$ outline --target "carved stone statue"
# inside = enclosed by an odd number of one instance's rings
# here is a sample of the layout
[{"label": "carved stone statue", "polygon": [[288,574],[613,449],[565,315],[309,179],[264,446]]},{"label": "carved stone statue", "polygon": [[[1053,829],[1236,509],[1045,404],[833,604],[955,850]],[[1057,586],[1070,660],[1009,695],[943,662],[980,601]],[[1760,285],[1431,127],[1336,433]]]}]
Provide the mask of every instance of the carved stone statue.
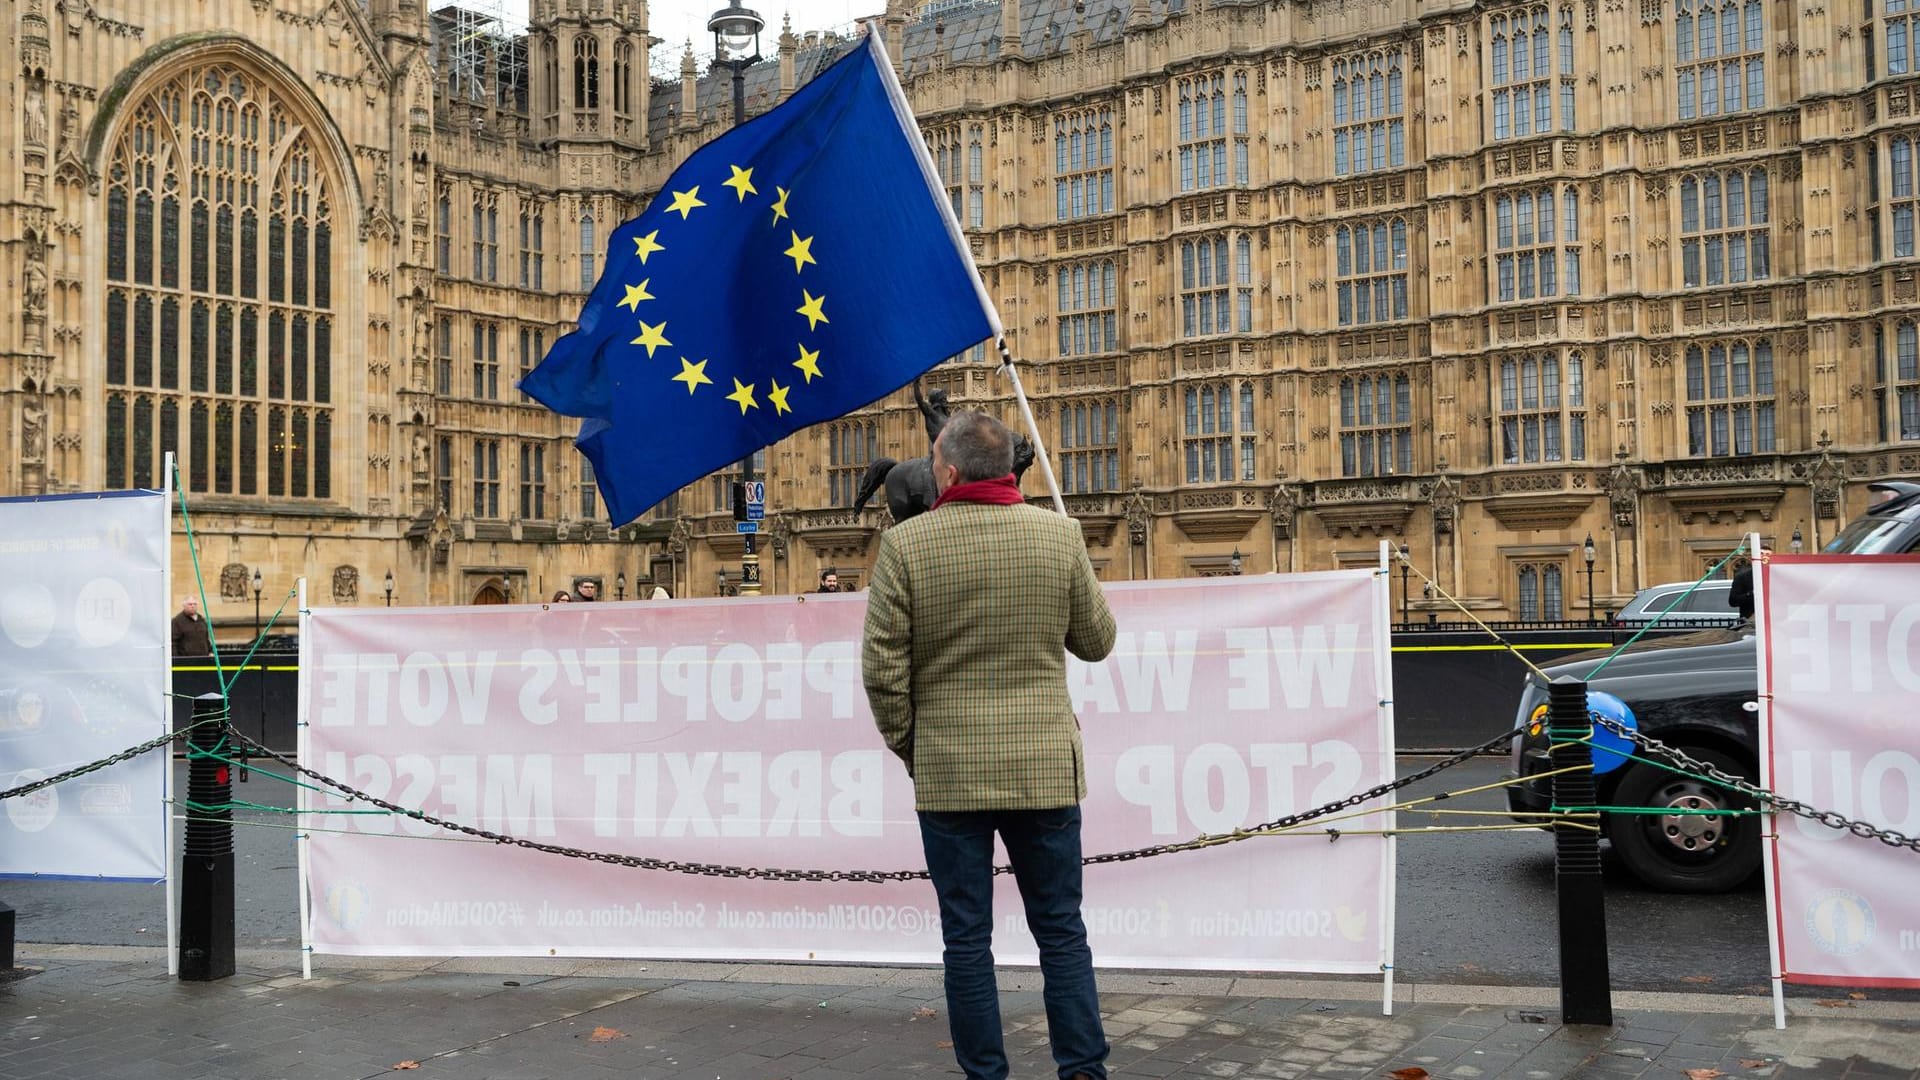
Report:
[{"label": "carved stone statue", "polygon": [[333,575],[332,594],[335,601],[342,604],[357,603],[358,585],[358,570],[352,566],[343,565],[336,568]]},{"label": "carved stone statue", "polygon": [[412,441],[412,467],[413,477],[417,480],[429,479],[431,462],[429,443],[425,435],[415,432]]},{"label": "carved stone statue", "polygon": [[1611,469],[1604,485],[1609,497],[1610,507],[1617,528],[1630,529],[1635,525],[1638,492],[1640,487],[1639,476],[1620,459]]},{"label": "carved stone statue", "polygon": [[44,84],[38,79],[29,79],[26,86],[24,113],[24,141],[28,146],[42,148],[46,146],[48,131],[48,122]]},{"label": "carved stone statue", "polygon": [[35,260],[30,258],[26,265],[23,305],[26,311],[31,314],[44,314],[46,310],[48,281],[45,269]]},{"label": "carved stone statue", "polygon": [[22,458],[27,461],[41,461],[45,453],[45,406],[37,394],[28,394],[22,408]]},{"label": "carved stone statue", "polygon": [[1443,535],[1451,533],[1454,528],[1459,500],[1458,488],[1449,477],[1443,474],[1433,487],[1430,497],[1430,504],[1435,534]]}]

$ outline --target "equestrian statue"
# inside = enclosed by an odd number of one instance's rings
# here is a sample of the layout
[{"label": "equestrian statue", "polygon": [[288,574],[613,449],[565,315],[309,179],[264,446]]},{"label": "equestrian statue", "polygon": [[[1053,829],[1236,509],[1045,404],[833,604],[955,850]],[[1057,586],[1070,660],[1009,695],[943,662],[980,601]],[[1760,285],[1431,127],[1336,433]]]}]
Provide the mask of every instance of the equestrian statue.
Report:
[{"label": "equestrian statue", "polygon": [[[915,402],[923,418],[929,441],[929,454],[902,462],[886,457],[877,458],[868,466],[853,504],[855,511],[863,509],[872,496],[884,486],[888,508],[897,524],[931,509],[939,493],[932,473],[931,450],[951,411],[946,390],[937,389],[924,396],[918,378],[913,385]],[[1025,435],[1016,433],[1014,437],[1014,475],[1017,481],[1032,464],[1035,456],[1031,442]]]}]

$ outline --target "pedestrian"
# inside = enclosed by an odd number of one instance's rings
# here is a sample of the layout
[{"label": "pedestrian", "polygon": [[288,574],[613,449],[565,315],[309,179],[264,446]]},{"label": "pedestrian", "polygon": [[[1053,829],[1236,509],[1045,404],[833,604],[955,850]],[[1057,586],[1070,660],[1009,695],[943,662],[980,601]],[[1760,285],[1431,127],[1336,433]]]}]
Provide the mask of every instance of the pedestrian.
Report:
[{"label": "pedestrian", "polygon": [[835,569],[830,567],[821,571],[819,577],[818,593],[835,593],[840,591],[839,580]]},{"label": "pedestrian", "polygon": [[[1753,563],[1749,562],[1734,575],[1728,591],[1728,605],[1736,610],[1742,620],[1752,620],[1755,609],[1753,582]],[[1757,555],[1757,561],[1764,562],[1772,555],[1771,550],[1762,548]]]},{"label": "pedestrian", "polygon": [[652,600],[666,600],[671,599],[671,593],[663,586],[656,585],[653,589],[649,598]]},{"label": "pedestrian", "polygon": [[205,656],[213,654],[209,625],[200,613],[198,599],[192,596],[182,597],[179,612],[171,621],[172,652],[174,656]]},{"label": "pedestrian", "polygon": [[583,579],[576,582],[577,599],[582,602],[593,602],[597,600],[597,582],[592,579]]},{"label": "pedestrian", "polygon": [[1115,641],[1116,627],[1074,519],[1025,504],[1013,472],[1013,436],[1000,422],[980,412],[956,412],[944,424],[931,459],[939,497],[932,511],[885,530],[870,581],[862,657],[863,680],[878,729],[913,779],[925,856],[941,912],[946,999],[956,1059],[969,1080],[1002,1080],[1009,1075],[991,947],[994,837],[1005,845],[1039,952],[1052,1053],[1062,1080],[1105,1080],[1108,1051],[1083,916],[1080,801],[1086,796],[1083,745],[1065,679],[1066,652],[1091,663],[1106,658]]},{"label": "pedestrian", "polygon": [[550,599],[550,603],[569,603],[573,600],[571,595],[565,588],[554,592]]}]

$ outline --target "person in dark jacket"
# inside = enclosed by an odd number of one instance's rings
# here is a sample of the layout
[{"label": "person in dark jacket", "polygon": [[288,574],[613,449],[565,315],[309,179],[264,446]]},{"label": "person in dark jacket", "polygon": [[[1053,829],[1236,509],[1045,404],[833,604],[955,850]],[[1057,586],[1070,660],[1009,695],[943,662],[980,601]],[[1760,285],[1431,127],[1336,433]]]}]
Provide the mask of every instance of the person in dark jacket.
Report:
[{"label": "person in dark jacket", "polygon": [[[1753,562],[1749,563],[1736,573],[1729,588],[1728,600],[1729,606],[1735,609],[1743,620],[1749,620],[1753,618],[1755,610],[1753,579]],[[1762,549],[1759,553],[1756,561],[1763,562],[1772,554],[1769,550]]]},{"label": "person in dark jacket", "polygon": [[198,599],[190,596],[182,599],[180,612],[171,620],[172,651],[174,656],[207,656],[213,653],[209,626],[200,613]]}]

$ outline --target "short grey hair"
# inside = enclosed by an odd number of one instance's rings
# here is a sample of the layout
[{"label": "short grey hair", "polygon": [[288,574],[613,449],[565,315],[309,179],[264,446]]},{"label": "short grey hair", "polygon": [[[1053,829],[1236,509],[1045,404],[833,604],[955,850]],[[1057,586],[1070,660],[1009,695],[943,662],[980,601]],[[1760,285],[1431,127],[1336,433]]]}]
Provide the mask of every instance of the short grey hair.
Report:
[{"label": "short grey hair", "polygon": [[944,462],[957,468],[959,483],[1000,478],[1013,472],[1014,451],[1012,434],[1000,421],[983,412],[964,411],[952,414],[940,432],[938,443]]}]

